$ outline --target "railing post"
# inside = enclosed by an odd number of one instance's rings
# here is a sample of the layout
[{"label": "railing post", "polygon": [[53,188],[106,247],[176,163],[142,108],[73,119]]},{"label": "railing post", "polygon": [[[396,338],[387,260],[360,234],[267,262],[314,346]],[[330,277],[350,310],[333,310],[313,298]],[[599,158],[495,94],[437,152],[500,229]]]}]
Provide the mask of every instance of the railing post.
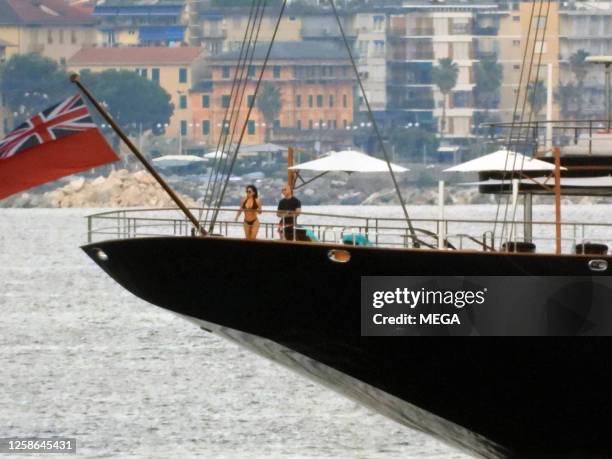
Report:
[{"label": "railing post", "polygon": [[89,245],[92,241],[92,216],[87,216],[87,229],[88,227],[87,235],[88,233],[87,238],[88,243]]}]

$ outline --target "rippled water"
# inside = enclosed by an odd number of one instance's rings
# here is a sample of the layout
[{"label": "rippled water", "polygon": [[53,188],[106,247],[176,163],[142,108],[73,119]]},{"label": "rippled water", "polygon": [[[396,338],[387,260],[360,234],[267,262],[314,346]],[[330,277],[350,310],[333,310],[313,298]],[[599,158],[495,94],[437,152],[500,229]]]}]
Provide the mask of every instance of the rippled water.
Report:
[{"label": "rippled water", "polygon": [[[85,240],[85,210],[0,209],[0,383],[0,436],[58,436],[77,437],[79,455],[95,457],[260,457],[461,458],[466,456],[426,436],[407,429],[344,398],[232,344],[205,333],[190,323],[140,300],[120,288],[78,249]],[[593,206],[587,210],[594,216],[607,215],[608,206]],[[379,207],[375,212],[385,215],[397,212]],[[449,211],[464,215],[467,207]],[[468,209],[477,215],[481,208],[473,206]]]}]

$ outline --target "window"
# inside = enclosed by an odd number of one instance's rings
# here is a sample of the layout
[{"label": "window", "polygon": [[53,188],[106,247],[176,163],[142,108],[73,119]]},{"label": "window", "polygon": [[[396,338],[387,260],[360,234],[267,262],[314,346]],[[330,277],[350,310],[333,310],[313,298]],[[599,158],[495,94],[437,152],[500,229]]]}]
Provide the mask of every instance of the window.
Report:
[{"label": "window", "polygon": [[301,120],[297,120],[296,124],[296,128],[299,130],[301,130],[302,129]]},{"label": "window", "polygon": [[348,107],[348,97],[345,93],[345,95],[343,95],[343,107],[346,108]]},{"label": "window", "polygon": [[281,71],[280,66],[274,66],[273,69],[273,77],[276,78],[280,78]]},{"label": "window", "polygon": [[179,100],[179,108],[182,109],[186,109],[187,107],[187,96],[185,95],[180,95]]},{"label": "window", "polygon": [[254,135],[255,133],[255,123],[253,120],[249,120],[247,124],[248,135]]},{"label": "window", "polygon": [[323,96],[321,95],[317,95],[317,107],[323,107]]},{"label": "window", "polygon": [[202,134],[205,135],[209,135],[210,131],[210,121],[208,120],[203,120],[202,123]]},{"label": "window", "polygon": [[222,67],[222,77],[225,78],[229,78],[230,76],[230,68],[229,66],[226,66]]},{"label": "window", "polygon": [[344,119],[343,122],[343,127],[346,129],[348,125],[348,123],[346,119]]},{"label": "window", "polygon": [[323,124],[324,124],[322,119],[319,119],[318,126],[319,129],[322,129],[323,128]]},{"label": "window", "polygon": [[331,95],[329,97],[329,107],[334,107],[334,97],[335,96]]},{"label": "window", "polygon": [[520,40],[513,40],[512,43],[513,46],[515,47],[520,46]]},{"label": "window", "polygon": [[75,44],[77,43],[77,39],[76,32],[77,31],[73,30],[71,32],[71,44]]},{"label": "window", "polygon": [[308,128],[312,130],[313,128],[313,121],[311,120],[309,120],[308,124]]},{"label": "window", "polygon": [[230,103],[230,96],[228,95],[223,95],[222,98],[222,108],[228,108]]},{"label": "window", "polygon": [[517,16],[512,16],[512,20],[515,22],[520,22],[520,16],[516,15]]},{"label": "window", "polygon": [[47,33],[47,43],[49,44],[53,44],[53,40],[52,31],[50,28]]},{"label": "window", "polygon": [[547,53],[547,42],[541,41],[537,41],[535,45],[535,53]]},{"label": "window", "polygon": [[187,69],[185,68],[180,68],[179,71],[179,83],[187,83]]},{"label": "window", "polygon": [[222,134],[225,135],[229,134],[229,125],[230,123],[226,120],[223,121],[222,130]]},{"label": "window", "polygon": [[248,95],[247,98],[247,106],[249,107],[253,104],[254,100],[254,96],[252,95]]},{"label": "window", "polygon": [[521,68],[520,64],[515,64],[514,66],[513,64],[513,69],[516,70],[520,70],[520,66]]},{"label": "window", "polygon": [[313,95],[309,95],[308,98],[308,105],[311,109],[313,106]]},{"label": "window", "polygon": [[535,27],[538,29],[544,29],[546,26],[547,18],[544,16],[539,16],[535,18]]},{"label": "window", "polygon": [[160,69],[158,68],[152,68],[151,77],[152,81],[153,81],[159,84],[160,78]]},{"label": "window", "polygon": [[273,121],[273,127],[276,129],[280,128],[280,120],[277,119]]},{"label": "window", "polygon": [[247,76],[250,77],[254,77],[255,75],[255,67],[253,66],[249,66],[248,69]]},{"label": "window", "polygon": [[297,95],[296,98],[295,104],[297,108],[300,108],[301,106],[301,95]]},{"label": "window", "polygon": [[59,43],[62,44],[64,43],[64,31],[65,30],[61,29],[59,31]]},{"label": "window", "polygon": [[186,136],[187,134],[187,121],[183,120],[181,120],[180,123],[180,135],[182,136]]},{"label": "window", "polygon": [[210,96],[208,95],[202,95],[202,108],[209,108],[210,106]]}]

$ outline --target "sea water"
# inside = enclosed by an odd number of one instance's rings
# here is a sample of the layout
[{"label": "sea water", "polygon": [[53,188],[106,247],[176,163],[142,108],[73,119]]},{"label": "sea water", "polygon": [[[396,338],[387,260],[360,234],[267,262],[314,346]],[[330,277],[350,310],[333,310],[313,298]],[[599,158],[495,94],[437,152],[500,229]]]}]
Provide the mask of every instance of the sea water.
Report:
[{"label": "sea water", "polygon": [[[127,457],[282,458],[305,457],[352,458],[462,458],[468,456],[421,433],[410,430],[347,399],[235,345],[207,333],[168,312],[152,306],[128,293],[107,276],[78,247],[87,241],[84,216],[93,210],[55,209],[0,209],[0,437],[76,437],[78,457]],[[379,216],[402,216],[397,208],[320,207],[306,210],[369,214]],[[488,206],[449,207],[449,216],[489,217],[492,209]],[[582,209],[600,222],[611,208],[607,206],[592,206]],[[206,299],[206,291],[193,284],[193,293]],[[428,209],[410,209],[418,215]]]}]

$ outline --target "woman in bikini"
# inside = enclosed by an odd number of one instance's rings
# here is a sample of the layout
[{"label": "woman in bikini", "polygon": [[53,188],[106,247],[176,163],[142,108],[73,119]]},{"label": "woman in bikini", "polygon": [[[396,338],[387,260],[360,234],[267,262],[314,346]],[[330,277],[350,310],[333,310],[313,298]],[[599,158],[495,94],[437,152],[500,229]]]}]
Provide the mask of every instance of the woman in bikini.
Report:
[{"label": "woman in bikini", "polygon": [[262,205],[261,201],[258,197],[258,193],[257,188],[253,185],[248,185],[246,188],[246,196],[241,201],[240,208],[237,213],[235,219],[237,222],[241,213],[244,212],[244,230],[246,239],[252,240],[256,239],[260,223],[257,215],[262,213]]}]

